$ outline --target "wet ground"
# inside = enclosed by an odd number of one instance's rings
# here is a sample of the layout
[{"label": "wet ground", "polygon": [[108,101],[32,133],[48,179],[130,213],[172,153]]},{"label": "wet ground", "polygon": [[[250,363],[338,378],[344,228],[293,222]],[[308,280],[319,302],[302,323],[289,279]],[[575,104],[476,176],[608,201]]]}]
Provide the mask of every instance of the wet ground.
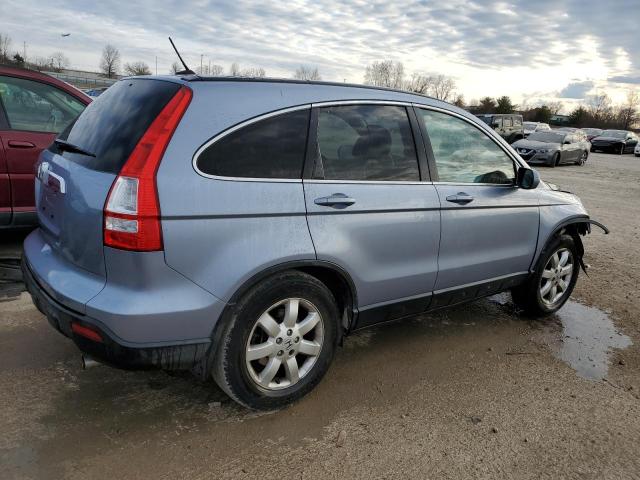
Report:
[{"label": "wet ground", "polygon": [[[124,372],[101,366],[82,372],[76,347],[51,329],[16,283],[0,283],[0,476],[6,478],[244,478],[561,478],[600,479],[639,478],[638,446],[640,439],[640,331],[637,321],[640,310],[638,286],[640,160],[630,156],[593,155],[585,167],[540,169],[543,177],[579,194],[594,217],[611,227],[612,234],[606,237],[596,232],[586,242],[591,277],[581,276],[573,300],[555,316],[540,322],[518,316],[506,294],[460,307],[364,331],[348,338],[323,383],[303,401],[277,413],[259,414],[239,408],[210,382],[204,384],[187,375],[171,375],[161,372]],[[5,240],[0,256],[19,240]]]}]

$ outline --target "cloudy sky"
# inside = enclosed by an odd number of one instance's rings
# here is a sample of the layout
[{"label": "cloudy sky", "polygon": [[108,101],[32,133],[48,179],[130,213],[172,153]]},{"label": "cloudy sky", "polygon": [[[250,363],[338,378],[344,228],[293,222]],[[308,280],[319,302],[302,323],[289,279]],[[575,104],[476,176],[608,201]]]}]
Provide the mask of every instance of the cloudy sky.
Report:
[{"label": "cloudy sky", "polygon": [[509,95],[520,104],[534,105],[544,101],[564,101],[566,109],[600,91],[606,91],[616,101],[622,101],[630,88],[640,89],[640,0],[532,0],[509,2],[482,0],[453,0],[402,2],[367,0],[295,0],[274,2],[187,0],[180,1],[144,0],[121,1],[1,0],[0,5],[0,32],[11,35],[14,49],[22,51],[26,41],[27,57],[44,56],[56,51],[64,51],[74,67],[91,70],[98,68],[101,49],[108,42],[118,47],[125,62],[143,60],[154,70],[157,56],[158,73],[167,73],[175,57],[166,38],[171,34],[191,68],[211,62],[228,68],[233,61],[244,67],[263,67],[269,76],[290,77],[300,64],[318,67],[324,80],[361,82],[366,65],[377,60],[391,59],[403,62],[406,72],[439,73],[454,77],[467,102],[485,96]]}]

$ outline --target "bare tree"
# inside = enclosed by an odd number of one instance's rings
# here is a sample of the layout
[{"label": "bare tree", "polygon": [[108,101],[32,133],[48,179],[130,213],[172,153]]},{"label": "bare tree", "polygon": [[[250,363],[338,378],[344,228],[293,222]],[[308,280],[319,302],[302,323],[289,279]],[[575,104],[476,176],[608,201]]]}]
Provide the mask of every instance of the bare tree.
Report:
[{"label": "bare tree", "polygon": [[38,71],[49,70],[53,69],[52,63],[52,59],[49,57],[36,56],[32,63]]},{"label": "bare tree", "polygon": [[591,97],[589,103],[589,112],[596,122],[602,123],[606,123],[610,119],[611,115],[611,100],[609,96],[605,93],[598,93]]},{"label": "bare tree", "polygon": [[176,75],[178,72],[182,70],[182,68],[178,62],[174,61],[171,66],[170,70],[170,74],[172,75]]},{"label": "bare tree", "polygon": [[321,80],[321,76],[317,67],[312,68],[302,65],[295,71],[293,78],[299,80],[305,80],[316,81]]},{"label": "bare tree", "polygon": [[394,88],[400,89],[405,87],[404,82],[404,65],[400,62],[395,62],[391,60],[386,60],[379,62],[374,62],[366,67],[364,83],[369,85]]},{"label": "bare tree", "polygon": [[254,68],[247,68],[241,70],[239,64],[235,61],[231,66],[229,72],[229,76],[239,77],[243,77],[262,78],[266,76],[266,71],[262,67]]},{"label": "bare tree", "polygon": [[[558,101],[553,101],[555,102],[551,102],[547,103],[547,105],[553,115],[558,115],[562,109],[564,107],[563,106],[562,102]],[[524,103],[521,107],[521,109],[525,109]]]},{"label": "bare tree", "polygon": [[69,67],[70,63],[69,58],[62,52],[54,52],[50,57],[50,63],[52,67],[55,71],[60,71],[64,69]]},{"label": "bare tree", "polygon": [[233,62],[230,67],[229,74],[231,77],[241,76],[241,72],[239,64],[237,62]]},{"label": "bare tree", "polygon": [[412,92],[425,95],[428,95],[433,83],[433,77],[417,73],[414,73],[411,78],[411,79],[406,82],[405,89]]},{"label": "bare tree", "polygon": [[224,69],[221,65],[213,64],[210,69],[209,75],[214,76],[222,76],[224,73]]},{"label": "bare tree", "polygon": [[145,62],[141,61],[137,61],[130,63],[126,63],[124,67],[125,74],[131,76],[147,75],[151,75],[151,70],[149,66]]},{"label": "bare tree", "polygon": [[103,73],[109,78],[111,78],[117,74],[120,67],[120,53],[118,49],[114,46],[108,43],[103,50],[100,64],[100,68]]},{"label": "bare tree", "polygon": [[452,103],[456,106],[461,108],[465,108],[465,104],[464,97],[462,94],[458,94],[455,99]]},{"label": "bare tree", "polygon": [[622,129],[627,130],[633,127],[636,123],[640,122],[640,96],[637,91],[631,90],[628,93],[626,101],[619,109],[617,116],[619,125]]},{"label": "bare tree", "polygon": [[433,77],[432,86],[430,90],[430,94],[434,97],[440,100],[444,101],[448,101],[454,97],[455,93],[456,85],[455,81],[451,78],[444,75],[438,75]]},{"label": "bare tree", "polygon": [[0,33],[0,60],[5,62],[9,61],[10,57],[10,53],[11,45],[12,41],[10,35]]}]

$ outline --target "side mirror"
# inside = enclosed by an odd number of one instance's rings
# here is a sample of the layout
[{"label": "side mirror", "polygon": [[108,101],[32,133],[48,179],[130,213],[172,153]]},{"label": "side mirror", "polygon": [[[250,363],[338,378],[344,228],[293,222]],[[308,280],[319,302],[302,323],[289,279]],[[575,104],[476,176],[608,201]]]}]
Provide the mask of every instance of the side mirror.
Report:
[{"label": "side mirror", "polygon": [[564,143],[565,145],[573,143],[571,141],[567,140],[565,140]]},{"label": "side mirror", "polygon": [[535,169],[520,167],[517,172],[517,185],[524,189],[536,189],[540,182],[540,177],[539,173]]}]

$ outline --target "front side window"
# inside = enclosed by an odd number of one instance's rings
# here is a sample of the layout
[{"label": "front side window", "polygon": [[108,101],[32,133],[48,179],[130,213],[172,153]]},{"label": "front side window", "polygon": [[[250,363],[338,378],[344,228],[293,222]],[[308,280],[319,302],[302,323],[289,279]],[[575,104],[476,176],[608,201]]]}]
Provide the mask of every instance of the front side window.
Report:
[{"label": "front side window", "polygon": [[440,182],[472,183],[513,184],[515,176],[514,162],[506,153],[483,132],[469,123],[451,115],[430,110],[418,109],[419,118],[423,122],[428,134],[434,156]]},{"label": "front side window", "polygon": [[14,130],[59,133],[65,129],[84,109],[85,105],[74,97],[51,85],[25,79],[5,76],[0,78],[0,97],[5,109],[10,128]]},{"label": "front side window", "polygon": [[505,117],[503,120],[503,124],[504,128],[509,128],[513,126],[513,121],[511,117]]},{"label": "front side window", "polygon": [[310,110],[305,109],[282,114],[252,123],[223,137],[211,145],[201,153],[197,160],[198,169],[206,174],[219,176],[234,177],[276,179],[301,179],[307,140]]},{"label": "front side window", "polygon": [[418,181],[420,177],[415,145],[406,109],[401,106],[373,105],[352,105],[320,108],[318,115],[318,155],[313,177],[331,180],[384,181]]}]

